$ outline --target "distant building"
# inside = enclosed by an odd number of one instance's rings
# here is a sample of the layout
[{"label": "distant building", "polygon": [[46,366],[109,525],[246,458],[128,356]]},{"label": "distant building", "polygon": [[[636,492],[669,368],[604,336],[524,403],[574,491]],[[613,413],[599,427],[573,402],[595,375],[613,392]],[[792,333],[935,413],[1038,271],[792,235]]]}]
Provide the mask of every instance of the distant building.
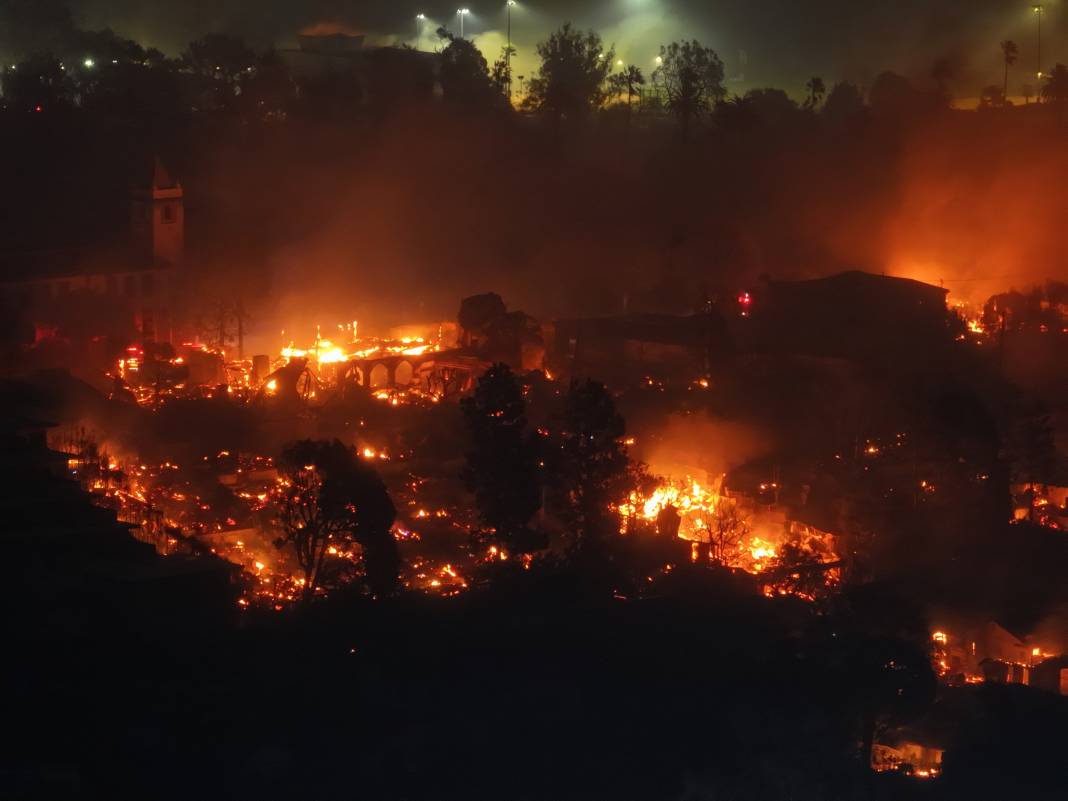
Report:
[{"label": "distant building", "polygon": [[1035,687],[1062,695],[1068,695],[1068,656],[1056,656],[1045,660],[1031,668],[1030,684]]},{"label": "distant building", "polygon": [[458,318],[458,343],[463,352],[487,363],[504,362],[517,371],[526,372],[543,369],[545,365],[545,342],[541,326],[534,318],[520,311],[508,311],[504,302],[495,292],[467,297],[462,300]]},{"label": "distant building", "polygon": [[300,82],[347,77],[352,79],[360,94],[361,102],[366,103],[374,100],[379,93],[440,95],[439,70],[439,58],[437,53],[393,46],[367,46],[364,35],[337,32],[333,33],[311,33],[298,35],[298,47],[282,49],[278,52],[292,75]]},{"label": "distant building", "polygon": [[126,322],[142,342],[171,340],[171,300],[176,278],[185,261],[185,217],[183,188],[157,159],[150,175],[144,176],[131,191],[131,230],[127,240],[76,248],[0,254],[0,294],[8,308],[33,317],[35,342],[50,336],[72,338],[76,329],[80,336],[93,337],[94,312],[102,335]]},{"label": "distant building", "polygon": [[998,684],[1035,684],[1035,672],[1041,665],[1047,665],[1041,682],[1054,692],[1059,690],[1059,672],[1052,669],[1052,665],[1058,658],[1051,651],[1052,643],[1033,634],[1022,634],[999,621],[988,620],[981,625],[962,627],[956,630],[938,630],[933,636],[944,677],[952,683],[964,680],[971,682],[980,681]]},{"label": "distant building", "polygon": [[945,746],[943,742],[919,732],[907,730],[903,727],[880,733],[880,742],[873,743],[871,767],[877,772],[894,771],[923,778],[938,776],[941,772]]},{"label": "distant building", "polygon": [[298,77],[316,76],[331,72],[338,72],[355,69],[359,61],[367,51],[364,47],[365,36],[340,33],[331,34],[298,34],[298,47],[279,50],[282,58],[293,74]]},{"label": "distant building", "polygon": [[946,305],[947,290],[910,279],[852,271],[814,280],[770,282],[763,292],[757,293],[752,305],[752,348],[756,350],[852,359],[886,355],[915,353],[947,337],[949,316]]},{"label": "distant building", "polygon": [[586,319],[568,319],[556,321],[549,332],[549,363],[551,368],[567,375],[592,377],[604,380],[618,380],[646,376],[655,379],[680,379],[688,383],[708,374],[716,363],[733,348],[722,320],[716,312],[684,316],[648,314]]}]

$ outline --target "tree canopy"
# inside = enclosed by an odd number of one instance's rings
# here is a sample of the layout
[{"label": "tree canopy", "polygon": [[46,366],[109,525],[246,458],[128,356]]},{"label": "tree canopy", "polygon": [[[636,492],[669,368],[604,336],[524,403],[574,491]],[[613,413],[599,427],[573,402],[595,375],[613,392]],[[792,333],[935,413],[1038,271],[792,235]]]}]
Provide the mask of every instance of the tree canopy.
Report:
[{"label": "tree canopy", "polygon": [[559,446],[554,467],[560,494],[560,516],[571,526],[572,550],[581,557],[599,552],[609,537],[617,532],[619,524],[618,513],[615,504],[629,492],[630,463],[625,442],[625,421],[618,411],[613,397],[603,384],[592,380],[572,382],[564,400]]},{"label": "tree canopy", "polygon": [[723,86],[724,66],[716,52],[695,40],[670,43],[666,46],[661,46],[657,69],[653,72],[653,84],[662,92],[665,107],[678,118],[683,135],[687,136],[692,121],[710,112],[716,102],[726,96]]},{"label": "tree canopy", "polygon": [[347,567],[342,555],[354,545],[361,546],[364,578],[369,591],[376,596],[388,595],[395,587],[399,565],[399,554],[391,530],[396,511],[383,482],[374,469],[338,440],[324,441],[302,440],[287,446],[279,462],[279,469],[286,479],[286,491],[277,514],[283,534],[276,543],[279,547],[292,546],[304,575],[304,598],[311,598],[318,588],[336,579]]},{"label": "tree canopy", "polygon": [[460,401],[471,442],[463,475],[469,491],[474,492],[482,523],[493,529],[501,544],[517,552],[545,546],[528,532],[528,523],[541,504],[541,483],[536,442],[528,431],[522,390],[514,374],[505,364],[494,364],[480,379],[473,395]]},{"label": "tree canopy", "polygon": [[436,32],[440,38],[448,43],[440,54],[441,62],[440,80],[444,97],[447,102],[468,111],[500,105],[502,95],[491,78],[487,62],[479,49],[468,39],[455,36],[443,27]]},{"label": "tree canopy", "polygon": [[601,105],[605,99],[606,83],[614,58],[614,49],[605,50],[600,36],[592,31],[581,32],[568,23],[537,45],[537,53],[541,61],[538,72],[529,80],[525,106],[529,109],[541,112],[558,121],[562,119],[580,119]]}]

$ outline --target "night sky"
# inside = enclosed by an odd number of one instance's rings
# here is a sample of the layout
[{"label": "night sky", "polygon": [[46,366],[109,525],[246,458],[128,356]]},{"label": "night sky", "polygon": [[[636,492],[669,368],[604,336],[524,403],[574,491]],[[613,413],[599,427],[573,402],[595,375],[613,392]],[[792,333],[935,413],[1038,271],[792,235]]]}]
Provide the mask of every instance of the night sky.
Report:
[{"label": "night sky", "polygon": [[[659,44],[681,37],[695,37],[717,49],[737,90],[772,84],[798,93],[809,76],[817,73],[830,82],[845,79],[867,84],[885,68],[926,79],[935,60],[946,58],[954,65],[957,90],[964,94],[994,80],[999,70],[998,41],[1010,37],[1019,43],[1022,67],[1035,60],[1035,26],[1029,3],[986,0],[718,0],[528,0],[513,12],[513,40],[520,49],[518,71],[527,70],[534,43],[565,20],[597,29],[628,63],[651,64]],[[108,26],[123,34],[177,54],[187,41],[210,30],[235,32],[261,45],[293,46],[295,33],[308,26],[326,23],[366,33],[381,40],[416,42],[426,48],[434,47],[433,23],[456,25],[456,0],[76,0],[69,4],[80,24],[93,28]],[[465,29],[492,59],[503,42],[504,0],[472,0]],[[1043,49],[1046,66],[1065,59],[1065,9],[1055,1],[1047,3]],[[428,15],[421,40],[417,38],[416,14]]]}]

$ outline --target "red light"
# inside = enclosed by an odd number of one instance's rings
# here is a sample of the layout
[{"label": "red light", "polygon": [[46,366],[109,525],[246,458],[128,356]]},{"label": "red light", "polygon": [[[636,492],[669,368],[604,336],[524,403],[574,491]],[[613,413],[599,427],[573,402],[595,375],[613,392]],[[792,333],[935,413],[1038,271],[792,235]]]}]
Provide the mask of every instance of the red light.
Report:
[{"label": "red light", "polygon": [[36,105],[34,111],[39,114],[43,110],[41,105]]},{"label": "red light", "polygon": [[749,311],[752,301],[751,293],[743,292],[737,296],[737,300],[740,307],[740,316],[745,317],[749,317]]}]

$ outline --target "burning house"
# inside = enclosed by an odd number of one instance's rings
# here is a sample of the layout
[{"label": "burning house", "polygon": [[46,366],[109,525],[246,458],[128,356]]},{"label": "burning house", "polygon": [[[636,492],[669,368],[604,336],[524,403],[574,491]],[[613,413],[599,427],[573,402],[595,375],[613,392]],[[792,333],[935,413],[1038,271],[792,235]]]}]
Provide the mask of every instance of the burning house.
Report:
[{"label": "burning house", "polygon": [[1010,487],[1014,503],[1013,515],[1015,520],[1034,522],[1050,528],[1068,531],[1068,463],[1062,458],[1056,458],[1048,481],[1040,482],[1014,483]]},{"label": "burning house", "polygon": [[1064,693],[1068,684],[1068,677],[1063,681],[1061,667],[1065,657],[1057,655],[1049,640],[1038,635],[1017,633],[1027,629],[1022,626],[1009,626],[996,620],[988,620],[980,625],[964,625],[954,628],[940,628],[931,633],[935,669],[942,679],[952,684],[971,683],[1018,684],[1036,686],[1058,693]]},{"label": "burning house", "polygon": [[916,726],[901,726],[882,733],[878,742],[873,745],[871,762],[873,770],[877,772],[896,771],[919,778],[932,778],[941,774],[943,757],[946,749],[946,739]]}]

